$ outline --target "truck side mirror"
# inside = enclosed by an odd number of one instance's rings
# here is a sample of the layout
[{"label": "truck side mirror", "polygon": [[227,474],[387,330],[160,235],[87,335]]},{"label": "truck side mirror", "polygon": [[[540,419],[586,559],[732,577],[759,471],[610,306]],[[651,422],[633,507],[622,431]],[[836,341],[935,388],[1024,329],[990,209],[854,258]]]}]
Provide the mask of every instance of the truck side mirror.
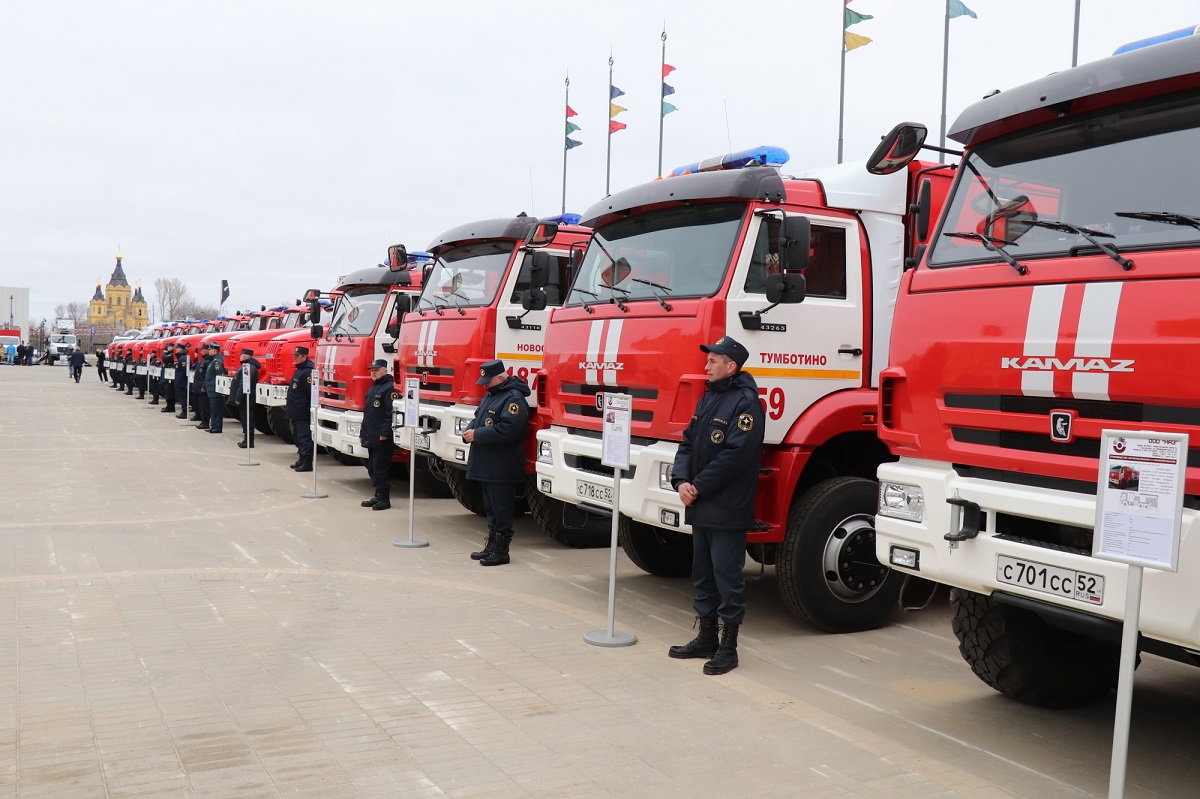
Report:
[{"label": "truck side mirror", "polygon": [[552,242],[558,233],[559,229],[558,223],[547,222],[543,222],[530,229],[529,233],[526,235],[525,244],[531,247],[542,247]]},{"label": "truck side mirror", "polygon": [[582,249],[576,246],[572,246],[569,252],[568,263],[569,269],[571,270],[572,274],[578,270],[582,263],[584,254]]},{"label": "truck side mirror", "polygon": [[312,339],[317,340],[322,338],[324,334],[324,330],[322,326],[318,324],[314,324],[310,329],[310,335]]},{"label": "truck side mirror", "polygon": [[916,234],[918,242],[924,242],[928,236],[931,211],[931,181],[927,178],[922,181],[918,193],[917,202],[910,207],[910,211],[915,213]]},{"label": "truck side mirror", "polygon": [[900,123],[886,134],[867,160],[866,168],[869,173],[877,175],[892,174],[907,166],[917,155],[924,144],[928,131],[926,127],[917,123]]},{"label": "truck side mirror", "polygon": [[409,292],[402,292],[397,295],[397,310],[398,318],[402,320],[403,316],[413,310],[414,304],[414,295]]},{"label": "truck side mirror", "polygon": [[521,306],[526,311],[543,311],[547,306],[547,294],[541,287],[533,288],[521,293]]},{"label": "truck side mirror", "polygon": [[548,284],[551,273],[556,266],[556,259],[550,253],[538,251],[530,254],[530,264],[529,279],[531,288],[542,289]]},{"label": "truck side mirror", "polygon": [[805,297],[806,285],[806,278],[800,273],[783,273],[782,274],[770,275],[766,277],[766,298],[769,303],[776,304],[794,304],[802,302]]},{"label": "truck side mirror", "polygon": [[401,244],[391,245],[388,249],[388,266],[389,270],[394,272],[407,270],[408,266],[407,262],[408,258],[406,247]]},{"label": "truck side mirror", "polygon": [[788,216],[784,219],[779,251],[780,251],[781,271],[797,270],[802,269],[808,265],[811,246],[811,227],[810,220],[803,216]]}]

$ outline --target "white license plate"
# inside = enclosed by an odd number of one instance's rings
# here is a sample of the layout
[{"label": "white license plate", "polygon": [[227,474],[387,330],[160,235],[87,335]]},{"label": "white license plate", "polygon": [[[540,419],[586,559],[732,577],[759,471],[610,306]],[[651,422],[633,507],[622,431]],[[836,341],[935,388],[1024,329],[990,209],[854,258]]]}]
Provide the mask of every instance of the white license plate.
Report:
[{"label": "white license plate", "polygon": [[581,480],[577,480],[577,496],[582,500],[602,503],[611,506],[613,501],[613,488],[604,486]]},{"label": "white license plate", "polygon": [[419,449],[429,450],[431,447],[430,435],[426,434],[414,433],[413,440],[414,448]]},{"label": "white license plate", "polygon": [[319,435],[319,440],[321,444],[328,445],[332,445],[332,433],[321,432]]},{"label": "white license plate", "polygon": [[1036,591],[1093,605],[1103,605],[1104,576],[1052,566],[1002,555],[997,555],[997,580],[1002,583],[1022,587]]}]

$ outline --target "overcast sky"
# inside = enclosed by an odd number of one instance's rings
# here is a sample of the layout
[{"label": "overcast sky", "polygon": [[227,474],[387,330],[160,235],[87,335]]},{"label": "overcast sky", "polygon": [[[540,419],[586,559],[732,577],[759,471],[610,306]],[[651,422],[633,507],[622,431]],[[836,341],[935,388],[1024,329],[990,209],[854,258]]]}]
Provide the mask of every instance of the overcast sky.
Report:
[{"label": "overcast sky", "polygon": [[[390,242],[422,250],[443,230],[475,219],[558,213],[562,202],[564,79],[568,75],[580,146],[568,153],[567,209],[581,211],[604,195],[610,53],[625,129],[611,136],[611,191],[656,176],[661,40],[665,22],[675,112],[665,118],[663,169],[763,143],[787,148],[795,173],[836,162],[842,0],[786,0],[753,4],[716,0],[611,0],[601,3],[384,0],[204,0],[38,0],[6,3],[0,14],[0,284],[30,287],[32,318],[52,317],[55,304],[90,299],[96,280],[107,284],[119,245],[128,278],[151,294],[155,277],[180,277],[200,301],[217,304],[221,278],[231,283],[230,307],[288,302],[308,287],[330,288],[338,275],[380,262]],[[845,160],[863,159],[887,129],[901,120],[926,122],[936,141],[940,110],[944,0],[853,0],[852,9],[875,17],[851,28],[874,42],[846,55]],[[951,23],[948,120],[979,97],[1070,66],[1075,0],[965,0],[979,19],[956,18]],[[1195,0],[1082,0],[1080,63],[1107,56],[1121,43],[1200,23]]]}]

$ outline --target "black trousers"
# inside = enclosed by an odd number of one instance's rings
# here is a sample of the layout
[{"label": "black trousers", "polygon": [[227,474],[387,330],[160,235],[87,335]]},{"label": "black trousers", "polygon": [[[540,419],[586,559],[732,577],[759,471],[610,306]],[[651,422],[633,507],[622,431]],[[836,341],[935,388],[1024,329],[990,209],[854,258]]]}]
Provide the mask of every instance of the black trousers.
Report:
[{"label": "black trousers", "polygon": [[373,488],[380,495],[390,493],[390,487],[389,474],[394,445],[389,443],[382,446],[375,446],[367,448],[367,468]]},{"label": "black trousers", "polygon": [[480,481],[488,522],[489,532],[497,534],[507,540],[512,540],[514,533],[512,526],[515,510],[515,496],[518,484],[508,483],[484,482]]},{"label": "black trousers", "polygon": [[234,405],[243,434],[243,441],[246,441],[251,448],[254,443],[254,433],[253,414],[250,415],[249,424],[247,424],[247,411],[249,404],[244,401]]},{"label": "black trousers", "polygon": [[291,419],[289,421],[299,458],[303,462],[312,463],[314,448],[311,427],[307,420]]},{"label": "black trousers", "polygon": [[702,617],[717,615],[724,621],[735,624],[742,624],[746,609],[744,568],[746,553],[746,531],[724,530],[693,525],[693,556],[692,579],[696,592],[693,603],[696,614]]}]

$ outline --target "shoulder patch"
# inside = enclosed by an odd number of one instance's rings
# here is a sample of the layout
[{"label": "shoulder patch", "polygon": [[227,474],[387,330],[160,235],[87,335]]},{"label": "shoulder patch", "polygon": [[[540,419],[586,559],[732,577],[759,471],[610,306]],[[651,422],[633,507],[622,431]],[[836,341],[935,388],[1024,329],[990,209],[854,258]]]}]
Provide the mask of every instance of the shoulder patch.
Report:
[{"label": "shoulder patch", "polygon": [[508,405],[507,411],[509,414],[516,415],[519,413],[519,405],[515,402],[513,402]]},{"label": "shoulder patch", "polygon": [[747,432],[752,430],[754,425],[754,419],[751,413],[743,413],[738,418],[737,425],[740,430]]}]

